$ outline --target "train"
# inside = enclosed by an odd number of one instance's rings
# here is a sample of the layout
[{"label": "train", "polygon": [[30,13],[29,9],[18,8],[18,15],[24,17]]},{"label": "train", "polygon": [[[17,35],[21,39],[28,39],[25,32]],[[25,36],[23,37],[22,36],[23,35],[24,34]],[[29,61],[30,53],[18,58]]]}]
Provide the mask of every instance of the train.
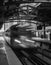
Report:
[{"label": "train", "polygon": [[[12,25],[9,29],[5,31],[5,39],[9,44],[10,45],[13,47],[19,48],[17,47],[22,48],[30,48],[39,47],[41,45],[32,40],[32,38],[34,35],[29,29],[27,32],[26,28],[27,30],[27,27],[20,27],[19,25],[15,24],[16,25]],[[7,39],[9,36],[10,39],[9,40]],[[7,38],[6,39],[6,37],[7,37]]]}]

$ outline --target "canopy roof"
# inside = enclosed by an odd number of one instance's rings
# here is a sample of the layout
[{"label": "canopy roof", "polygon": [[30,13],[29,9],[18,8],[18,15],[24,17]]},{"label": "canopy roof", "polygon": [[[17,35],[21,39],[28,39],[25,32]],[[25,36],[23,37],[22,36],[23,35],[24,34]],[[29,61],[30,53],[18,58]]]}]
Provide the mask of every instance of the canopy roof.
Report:
[{"label": "canopy roof", "polygon": [[[2,1],[3,2],[3,5],[2,6],[0,6],[0,22],[1,22],[6,19],[12,18],[12,20],[16,18],[17,20],[29,20],[29,21],[32,21],[33,20],[33,21],[38,21],[39,22],[45,23],[51,25],[51,3],[50,2],[48,3],[47,1],[46,3],[32,3],[32,2],[30,3],[30,2],[29,3],[27,1],[25,2],[25,1],[24,2],[21,0],[21,1],[19,1],[17,0],[17,2],[13,0],[13,1],[10,0],[10,1],[4,1],[4,2]],[[14,17],[15,17],[15,18]]]}]

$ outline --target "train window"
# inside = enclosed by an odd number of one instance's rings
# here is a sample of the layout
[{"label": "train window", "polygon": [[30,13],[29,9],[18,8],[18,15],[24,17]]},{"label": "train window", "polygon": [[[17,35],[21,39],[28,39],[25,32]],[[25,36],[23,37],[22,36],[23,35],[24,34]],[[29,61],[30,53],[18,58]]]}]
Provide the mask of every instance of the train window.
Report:
[{"label": "train window", "polygon": [[42,30],[42,26],[40,24],[38,27],[37,25],[37,30]]}]

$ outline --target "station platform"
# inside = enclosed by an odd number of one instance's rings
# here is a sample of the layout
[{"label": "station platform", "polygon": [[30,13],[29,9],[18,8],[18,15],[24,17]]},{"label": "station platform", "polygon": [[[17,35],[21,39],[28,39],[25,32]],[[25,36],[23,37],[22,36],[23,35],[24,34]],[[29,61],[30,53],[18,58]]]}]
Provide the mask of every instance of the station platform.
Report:
[{"label": "station platform", "polygon": [[0,65],[22,65],[18,58],[17,57],[12,50],[7,44],[6,42],[5,44],[5,41],[3,37],[0,37]]},{"label": "station platform", "polygon": [[0,65],[9,65],[7,60],[5,47],[4,45],[4,41],[3,37],[0,37]]}]

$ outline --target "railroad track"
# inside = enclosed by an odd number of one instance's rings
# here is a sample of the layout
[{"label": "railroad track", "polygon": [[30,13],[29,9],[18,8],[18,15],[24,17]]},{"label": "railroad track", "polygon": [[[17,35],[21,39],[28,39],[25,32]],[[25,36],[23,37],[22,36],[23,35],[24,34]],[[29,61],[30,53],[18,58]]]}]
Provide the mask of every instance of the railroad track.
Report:
[{"label": "railroad track", "polygon": [[[22,63],[23,65],[38,65],[32,60],[31,59],[27,53],[27,55],[25,54],[21,51],[14,51],[16,55]],[[28,62],[26,62],[27,59]],[[28,63],[29,63],[30,64],[28,64]]]},{"label": "railroad track", "polygon": [[[33,51],[28,50],[30,51],[26,50],[21,50],[19,51],[15,49],[14,51],[17,56],[22,63],[24,65],[49,65],[49,64],[38,57],[36,56],[35,51],[37,50]],[[27,60],[27,61],[26,62],[26,60]]]},{"label": "railroad track", "polygon": [[51,59],[51,51],[46,49],[39,48],[38,50],[37,48],[37,52],[41,54],[50,59]]},{"label": "railroad track", "polygon": [[[49,65],[49,64],[38,57],[37,58],[35,51],[37,50],[34,51],[30,52],[32,51],[28,52],[26,51],[30,56],[32,60],[33,60],[38,64],[41,65]],[[25,51],[24,50],[24,52],[25,52]],[[35,59],[36,60],[34,60],[34,59]]]},{"label": "railroad track", "polygon": [[[17,48],[14,49],[14,48],[12,48],[15,53],[19,59],[22,62],[23,65],[49,65],[50,64],[44,61],[43,59],[40,58],[38,56],[36,56],[36,53],[40,53],[41,55],[44,55],[42,54],[42,49],[41,48],[38,50],[38,48],[35,49],[32,48],[32,50],[31,49],[28,49],[28,50],[27,49],[22,49],[22,50],[20,49],[20,50]],[[27,61],[25,59],[27,59]],[[41,51],[40,50],[41,50]],[[46,51],[47,51],[47,50]],[[48,51],[49,52],[49,51]],[[46,55],[46,54],[45,55]],[[27,62],[28,61],[28,62]],[[29,64],[28,64],[29,63]]]}]

